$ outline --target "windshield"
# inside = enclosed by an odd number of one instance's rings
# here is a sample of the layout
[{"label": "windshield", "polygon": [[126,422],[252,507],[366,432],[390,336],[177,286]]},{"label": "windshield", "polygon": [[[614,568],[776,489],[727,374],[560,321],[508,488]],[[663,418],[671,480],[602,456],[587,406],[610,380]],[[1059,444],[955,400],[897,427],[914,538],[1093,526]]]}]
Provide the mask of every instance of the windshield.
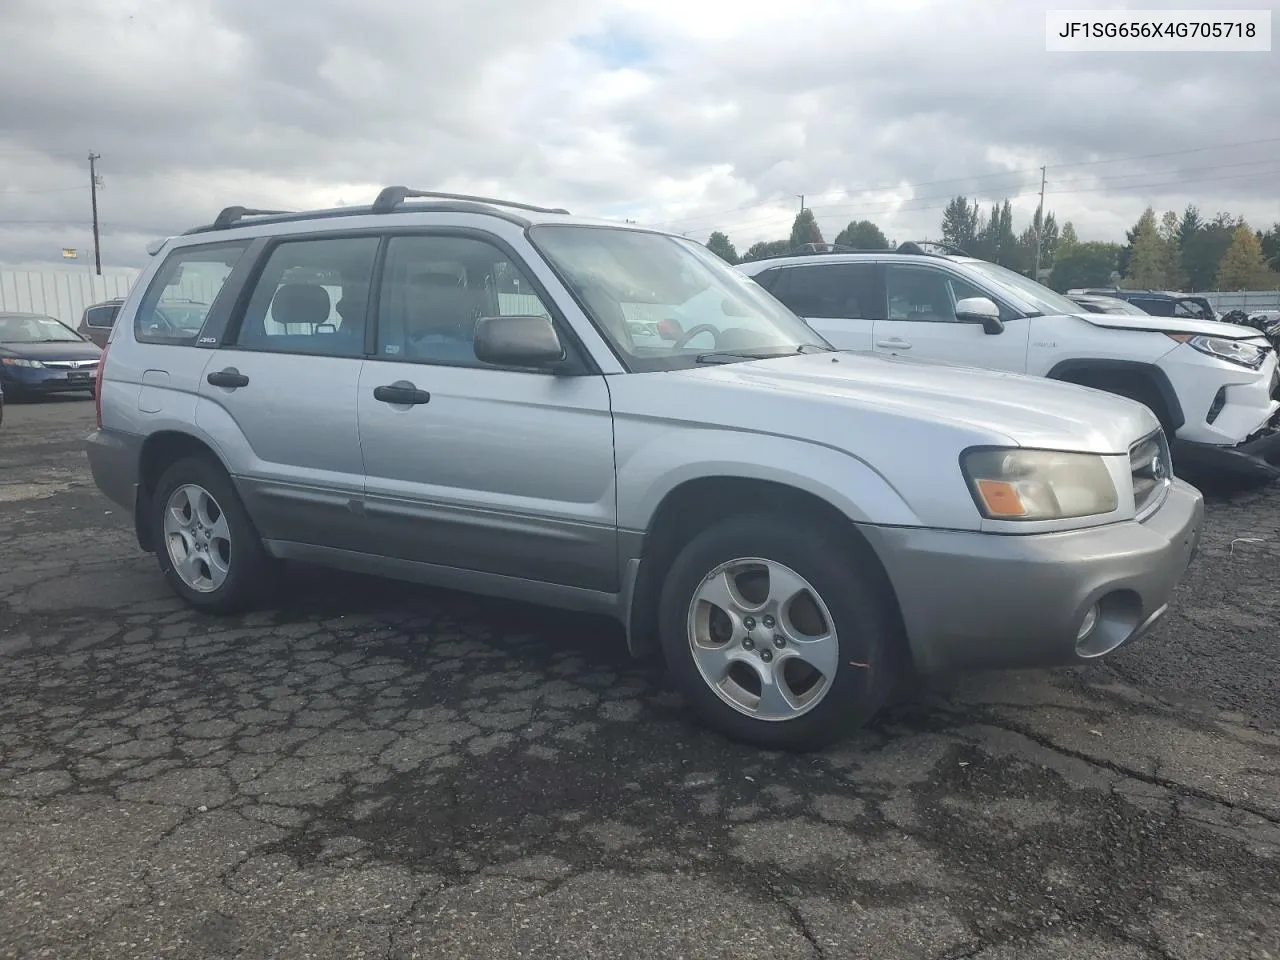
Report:
[{"label": "windshield", "polygon": [[1007,268],[985,261],[970,261],[965,264],[981,274],[986,279],[1000,286],[1021,300],[1029,302],[1035,310],[1044,315],[1075,314],[1086,313],[1086,309],[1054,291],[1046,286]]},{"label": "windshield", "polygon": [[209,309],[209,305],[198,303],[185,303],[178,301],[162,301],[156,306],[156,312],[171,323],[173,327],[184,332],[198,332],[203,325]]},{"label": "windshield", "polygon": [[29,315],[0,315],[0,342],[12,343],[63,342],[78,342],[84,339],[68,327],[52,317]]},{"label": "windshield", "polygon": [[695,242],[653,233],[619,228],[542,225],[529,230],[534,243],[554,267],[631,370],[636,372],[684,368],[698,363],[738,361],[833,349],[824,339],[753,281]]}]

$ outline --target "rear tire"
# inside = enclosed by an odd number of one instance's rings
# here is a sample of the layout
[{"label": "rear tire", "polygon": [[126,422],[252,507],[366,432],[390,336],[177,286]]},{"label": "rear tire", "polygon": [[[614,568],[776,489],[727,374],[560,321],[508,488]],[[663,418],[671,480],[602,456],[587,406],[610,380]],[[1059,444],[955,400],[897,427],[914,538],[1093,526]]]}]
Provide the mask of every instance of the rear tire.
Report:
[{"label": "rear tire", "polygon": [[273,579],[274,566],[262,545],[261,539],[225,470],[206,457],[184,457],[169,466],[160,477],[152,500],[150,522],[158,564],[170,588],[189,605],[201,611],[220,614],[240,613],[262,599]]},{"label": "rear tire", "polygon": [[802,751],[820,748],[865,723],[885,705],[894,689],[893,651],[899,638],[890,606],[872,587],[873,580],[849,544],[822,523],[768,514],[744,514],[725,519],[696,535],[678,554],[668,573],[660,596],[659,631],[670,673],[702,721],[729,738],[767,748]]}]

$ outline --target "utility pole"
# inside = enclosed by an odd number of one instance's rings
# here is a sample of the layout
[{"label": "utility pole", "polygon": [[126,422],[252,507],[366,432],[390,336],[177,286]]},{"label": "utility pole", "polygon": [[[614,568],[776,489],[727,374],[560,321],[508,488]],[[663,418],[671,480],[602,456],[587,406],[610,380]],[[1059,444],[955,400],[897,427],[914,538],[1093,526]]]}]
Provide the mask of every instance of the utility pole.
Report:
[{"label": "utility pole", "polygon": [[1035,266],[1032,279],[1038,281],[1042,252],[1042,240],[1045,216],[1044,209],[1045,183],[1045,176],[1046,166],[1041,166],[1042,175],[1036,236],[1036,247]]},{"label": "utility pole", "polygon": [[97,199],[98,178],[96,174],[96,161],[101,156],[91,152],[88,156],[90,170],[91,186],[92,223],[93,231],[95,266],[96,275],[101,276],[100,235]]},{"label": "utility pole", "polygon": [[800,201],[800,213],[803,213],[805,209],[805,204],[804,200],[805,198],[803,194],[799,195],[796,195]]}]

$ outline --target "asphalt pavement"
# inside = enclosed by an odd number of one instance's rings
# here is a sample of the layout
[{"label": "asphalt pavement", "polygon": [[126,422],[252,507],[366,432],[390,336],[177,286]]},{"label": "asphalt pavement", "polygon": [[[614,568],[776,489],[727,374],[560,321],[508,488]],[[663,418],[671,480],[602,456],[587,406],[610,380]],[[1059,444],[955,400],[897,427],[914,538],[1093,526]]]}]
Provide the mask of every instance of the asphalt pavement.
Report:
[{"label": "asphalt pavement", "polygon": [[826,958],[1032,960],[1280,960],[1280,694],[1276,625],[1280,489],[1210,499],[1205,543],[1165,622],[1133,648],[1089,669],[974,676],[940,685],[893,708],[864,733],[819,754],[791,757],[728,743],[694,724],[656,666],[631,663],[615,626],[596,620],[336,573],[295,570],[272,608],[229,620],[190,613],[165,589],[153,559],[138,552],[129,519],[92,486],[81,444],[93,418],[91,401],[71,399],[9,406],[0,433],[0,958],[523,958]]}]

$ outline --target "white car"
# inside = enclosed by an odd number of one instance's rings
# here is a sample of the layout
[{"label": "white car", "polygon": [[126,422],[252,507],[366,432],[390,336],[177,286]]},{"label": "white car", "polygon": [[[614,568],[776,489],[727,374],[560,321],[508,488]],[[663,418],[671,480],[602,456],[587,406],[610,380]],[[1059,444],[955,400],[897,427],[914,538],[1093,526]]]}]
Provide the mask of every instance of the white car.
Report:
[{"label": "white car", "polygon": [[1090,386],[1141,401],[1159,417],[1179,465],[1208,464],[1264,479],[1280,478],[1280,470],[1270,462],[1280,458],[1280,378],[1274,348],[1257,328],[1189,318],[1093,313],[1043,285],[1006,268],[968,256],[938,244],[903,244],[896,251],[794,255],[743,263],[737,268],[757,281],[834,345],[843,349],[950,362],[1035,375]]}]

